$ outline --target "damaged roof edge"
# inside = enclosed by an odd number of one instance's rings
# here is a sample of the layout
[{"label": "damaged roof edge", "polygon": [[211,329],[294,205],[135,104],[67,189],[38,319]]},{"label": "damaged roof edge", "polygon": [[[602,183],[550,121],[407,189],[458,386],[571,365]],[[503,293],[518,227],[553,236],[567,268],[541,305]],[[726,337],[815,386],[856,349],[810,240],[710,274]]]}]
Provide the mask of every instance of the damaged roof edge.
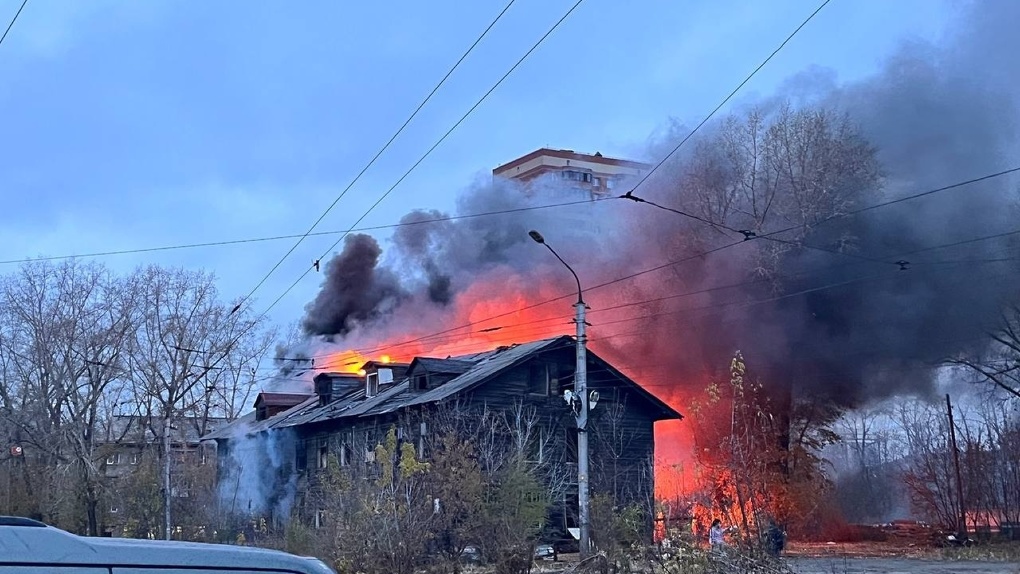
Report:
[{"label": "damaged roof edge", "polygon": [[[247,425],[243,431],[247,436],[271,429],[282,429],[346,418],[385,414],[420,405],[441,403],[458,394],[471,391],[509,369],[541,354],[575,346],[575,338],[566,335],[509,346],[501,346],[491,351],[446,359],[438,359],[427,357],[415,358],[411,363],[420,362],[427,370],[427,364],[434,361],[436,366],[442,363],[457,370],[470,364],[467,370],[439,386],[423,392],[411,392],[409,379],[404,377],[381,388],[376,396],[366,397],[364,387],[354,388],[324,405],[318,405],[318,397],[314,395],[297,405],[261,421],[254,421],[254,413],[250,413],[206,436],[201,440],[219,440],[237,436],[242,430],[239,425]],[[589,359],[631,388],[657,412],[655,420],[683,420],[683,415],[593,352],[588,350]]]}]

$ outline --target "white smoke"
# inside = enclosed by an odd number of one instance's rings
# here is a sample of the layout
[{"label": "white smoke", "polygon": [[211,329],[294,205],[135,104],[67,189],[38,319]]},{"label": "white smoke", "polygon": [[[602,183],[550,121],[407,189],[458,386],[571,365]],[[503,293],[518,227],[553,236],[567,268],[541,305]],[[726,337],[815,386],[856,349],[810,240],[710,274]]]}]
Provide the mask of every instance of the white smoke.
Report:
[{"label": "white smoke", "polygon": [[271,516],[278,520],[285,520],[289,518],[296,492],[296,474],[293,467],[297,442],[295,433],[290,429],[254,432],[250,421],[239,421],[227,442],[228,451],[222,461],[218,488],[221,505],[228,515]]}]

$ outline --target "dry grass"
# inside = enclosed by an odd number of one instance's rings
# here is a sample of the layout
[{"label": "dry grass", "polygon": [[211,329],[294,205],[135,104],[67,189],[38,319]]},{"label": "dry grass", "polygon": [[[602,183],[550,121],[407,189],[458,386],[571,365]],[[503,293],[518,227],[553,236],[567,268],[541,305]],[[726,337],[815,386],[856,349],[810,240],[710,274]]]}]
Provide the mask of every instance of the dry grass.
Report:
[{"label": "dry grass", "polygon": [[942,548],[937,555],[943,560],[961,560],[1007,562],[1020,562],[1020,542],[1006,542],[1004,543],[995,543],[981,544],[967,548],[959,547]]},{"label": "dry grass", "polygon": [[724,553],[713,552],[695,545],[680,543],[669,549],[667,555],[654,548],[635,549],[625,554],[611,557],[601,553],[583,561],[564,565],[562,572],[566,574],[748,574],[794,574],[784,562],[759,553],[745,551],[737,547],[728,547]]},{"label": "dry grass", "polygon": [[1020,561],[1020,542],[1005,543],[989,543],[966,548],[961,547],[937,548],[929,546],[907,545],[890,542],[819,543],[791,542],[788,546],[785,554],[790,557],[835,557],[858,558],[904,558],[934,560],[992,561],[1015,562]]}]

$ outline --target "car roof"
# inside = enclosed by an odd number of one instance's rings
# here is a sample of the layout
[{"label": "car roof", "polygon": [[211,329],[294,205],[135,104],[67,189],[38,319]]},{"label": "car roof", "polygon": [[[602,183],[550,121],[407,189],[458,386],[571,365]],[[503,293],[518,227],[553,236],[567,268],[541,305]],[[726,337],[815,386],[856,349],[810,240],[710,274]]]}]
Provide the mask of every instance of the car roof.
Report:
[{"label": "car roof", "polygon": [[119,538],[101,538],[83,537],[33,521],[0,517],[0,564],[73,564],[83,566],[143,566],[209,568],[241,568],[302,574],[333,573],[318,560],[268,549],[190,542],[143,540]]}]

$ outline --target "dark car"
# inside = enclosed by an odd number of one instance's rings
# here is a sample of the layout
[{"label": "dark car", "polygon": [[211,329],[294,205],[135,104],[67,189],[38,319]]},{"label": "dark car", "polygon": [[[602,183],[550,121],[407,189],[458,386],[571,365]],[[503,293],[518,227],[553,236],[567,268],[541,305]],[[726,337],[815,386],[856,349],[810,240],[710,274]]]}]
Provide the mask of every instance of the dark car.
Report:
[{"label": "dark car", "polygon": [[558,561],[558,553],[555,547],[551,544],[540,544],[535,548],[534,555],[534,560],[547,560]]},{"label": "dark car", "polygon": [[579,543],[576,539],[570,538],[564,538],[551,541],[551,544],[558,554],[574,554],[580,552]]},{"label": "dark car", "polygon": [[482,554],[479,548],[470,544],[462,550],[460,557],[461,562],[465,564],[478,565],[482,563]]}]

